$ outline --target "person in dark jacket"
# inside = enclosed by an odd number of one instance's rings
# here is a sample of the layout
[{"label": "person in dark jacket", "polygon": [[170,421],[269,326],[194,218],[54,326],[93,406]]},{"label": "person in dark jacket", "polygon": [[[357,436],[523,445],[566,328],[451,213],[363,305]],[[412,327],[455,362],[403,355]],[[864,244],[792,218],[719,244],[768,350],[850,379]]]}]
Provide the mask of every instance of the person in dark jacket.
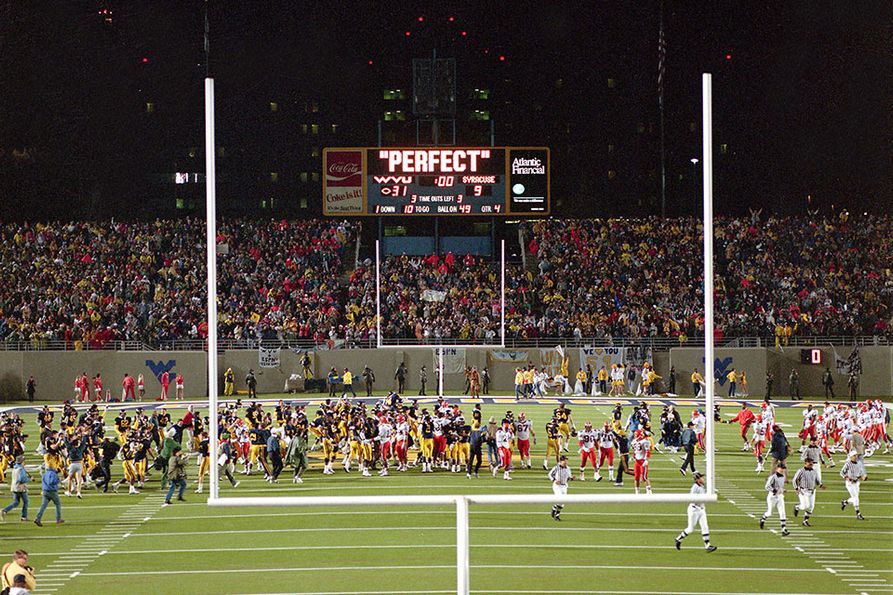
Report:
[{"label": "person in dark jacket", "polygon": [[694,430],[694,422],[689,422],[685,430],[683,430],[680,440],[682,446],[686,453],[686,457],[680,469],[681,475],[686,475],[686,469],[690,468],[693,473],[696,471],[694,463],[694,450],[697,443],[697,437]]},{"label": "person in dark jacket", "polygon": [[775,424],[772,428],[773,435],[772,436],[770,451],[770,455],[773,459],[773,466],[777,467],[784,464],[790,452],[790,447],[787,439],[779,425]]}]

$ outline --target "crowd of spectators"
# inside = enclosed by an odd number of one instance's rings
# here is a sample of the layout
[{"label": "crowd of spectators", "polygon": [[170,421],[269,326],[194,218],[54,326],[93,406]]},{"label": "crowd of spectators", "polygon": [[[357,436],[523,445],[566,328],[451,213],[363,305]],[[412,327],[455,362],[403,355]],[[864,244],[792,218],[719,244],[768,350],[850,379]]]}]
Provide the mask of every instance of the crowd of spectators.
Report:
[{"label": "crowd of spectators", "polygon": [[[36,348],[52,341],[70,348],[99,348],[111,341],[133,341],[160,348],[176,340],[206,338],[204,220],[190,218],[147,222],[89,222],[0,225],[0,341],[29,342]],[[702,229],[698,218],[547,220],[522,224],[528,264],[506,267],[506,334],[510,337],[674,337],[681,343],[702,334]],[[715,227],[715,315],[717,336],[769,336],[785,342],[793,335],[890,335],[893,300],[893,218],[867,215],[859,217],[762,217],[756,212],[750,218],[718,218]],[[362,345],[375,341],[375,265],[369,258],[355,266],[352,256],[358,233],[357,223],[330,220],[266,221],[222,219],[217,226],[219,338],[255,344],[261,341],[305,341]],[[448,255],[423,257],[389,256],[381,264],[382,337],[434,342],[445,339],[488,344],[498,340],[500,314],[499,265],[480,257]]]},{"label": "crowd of spectators", "polygon": [[[182,339],[204,339],[207,335],[205,277],[205,220],[188,218],[147,222],[90,222],[10,224],[0,225],[0,340],[30,343],[35,349],[52,342],[63,342],[67,348],[100,348],[110,341],[136,341],[155,346]],[[221,339],[260,338],[280,334],[291,338],[338,331],[330,327],[342,320],[339,278],[343,272],[342,253],[357,232],[352,223],[315,220],[297,222],[225,220],[218,223],[218,296]]]},{"label": "crowd of spectators", "polygon": [[[750,218],[718,218],[715,223],[715,324],[717,336],[751,336],[776,337],[785,342],[793,335],[851,336],[858,335],[889,335],[893,301],[893,218],[865,215],[855,220],[846,213],[830,219],[811,217],[762,217],[753,212]],[[685,338],[703,334],[703,273],[702,224],[697,218],[665,219],[655,217],[639,219],[542,220],[525,225],[527,252],[535,260],[535,273],[525,281],[532,286],[524,290],[530,313],[519,332],[528,335],[603,337],[610,336],[657,336]]]}]

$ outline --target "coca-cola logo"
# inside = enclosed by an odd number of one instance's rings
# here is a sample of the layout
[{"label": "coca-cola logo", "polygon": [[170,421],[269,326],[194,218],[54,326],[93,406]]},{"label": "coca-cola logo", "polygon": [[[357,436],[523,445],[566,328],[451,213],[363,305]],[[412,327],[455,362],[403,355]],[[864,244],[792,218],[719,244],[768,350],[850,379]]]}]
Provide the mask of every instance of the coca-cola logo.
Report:
[{"label": "coca-cola logo", "polygon": [[326,164],[325,168],[326,176],[326,185],[330,187],[362,187],[362,151],[326,151]]},{"label": "coca-cola logo", "polygon": [[351,174],[356,173],[360,171],[360,165],[353,163],[334,163],[329,165],[329,173],[346,174]]}]

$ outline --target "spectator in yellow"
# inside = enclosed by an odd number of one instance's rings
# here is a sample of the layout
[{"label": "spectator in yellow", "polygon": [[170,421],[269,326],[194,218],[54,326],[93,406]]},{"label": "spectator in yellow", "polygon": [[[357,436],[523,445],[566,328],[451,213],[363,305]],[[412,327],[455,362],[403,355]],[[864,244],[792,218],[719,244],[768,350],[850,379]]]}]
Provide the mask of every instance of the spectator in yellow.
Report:
[{"label": "spectator in yellow", "polygon": [[342,394],[342,398],[346,396],[349,390],[353,398],[357,396],[352,386],[353,375],[348,368],[345,368],[342,376],[343,390]]},{"label": "spectator in yellow", "polygon": [[692,388],[694,396],[699,396],[701,387],[704,383],[704,378],[698,371],[695,367],[691,375]]},{"label": "spectator in yellow", "polygon": [[726,377],[729,383],[728,396],[731,397],[736,397],[737,375],[733,367]]},{"label": "spectator in yellow", "polygon": [[234,391],[234,373],[231,367],[225,371],[224,378],[224,396],[232,396]]}]

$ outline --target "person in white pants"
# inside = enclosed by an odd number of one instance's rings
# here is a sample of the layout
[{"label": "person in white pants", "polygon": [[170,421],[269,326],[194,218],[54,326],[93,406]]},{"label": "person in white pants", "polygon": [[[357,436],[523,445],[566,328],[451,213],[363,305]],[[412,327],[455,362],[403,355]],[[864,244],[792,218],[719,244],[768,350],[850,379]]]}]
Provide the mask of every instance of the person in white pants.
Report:
[{"label": "person in white pants", "polygon": [[[558,464],[549,472],[548,476],[552,483],[553,494],[560,497],[567,495],[568,482],[574,479],[571,469],[568,466],[566,455],[561,455]],[[552,506],[551,516],[555,521],[560,521],[560,515],[564,506],[560,501]]]},{"label": "person in white pants", "polygon": [[765,522],[772,514],[773,508],[777,509],[780,521],[781,531],[781,536],[788,536],[789,532],[786,527],[786,517],[784,496],[785,484],[785,475],[786,467],[783,463],[779,463],[776,468],[776,472],[768,477],[765,486],[767,493],[767,511],[760,518],[759,525],[762,530],[765,526]]},{"label": "person in white pants", "polygon": [[865,470],[864,464],[856,450],[849,451],[849,459],[843,466],[840,472],[841,477],[845,480],[845,486],[850,495],[850,497],[841,501],[841,510],[844,510],[848,504],[852,504],[855,510],[857,520],[865,520],[860,511],[860,502],[859,497],[861,481],[865,481],[867,477]]},{"label": "person in white pants", "polygon": [[[688,508],[688,526],[675,538],[675,546],[677,550],[681,550],[681,541],[695,530],[695,526],[699,525],[706,551],[712,552],[718,549],[710,543],[709,532],[706,513],[706,508],[704,503],[690,502]],[[692,476],[694,483],[690,490],[690,494],[695,495],[707,494],[704,485],[704,476],[698,472],[694,472]]]},{"label": "person in white pants", "polygon": [[799,503],[794,508],[794,515],[798,516],[801,511],[805,515],[801,525],[808,527],[811,526],[809,520],[813,512],[815,504],[815,493],[817,488],[825,489],[819,474],[814,466],[814,460],[807,457],[804,461],[804,467],[798,470],[793,479],[792,483],[799,498]]}]

